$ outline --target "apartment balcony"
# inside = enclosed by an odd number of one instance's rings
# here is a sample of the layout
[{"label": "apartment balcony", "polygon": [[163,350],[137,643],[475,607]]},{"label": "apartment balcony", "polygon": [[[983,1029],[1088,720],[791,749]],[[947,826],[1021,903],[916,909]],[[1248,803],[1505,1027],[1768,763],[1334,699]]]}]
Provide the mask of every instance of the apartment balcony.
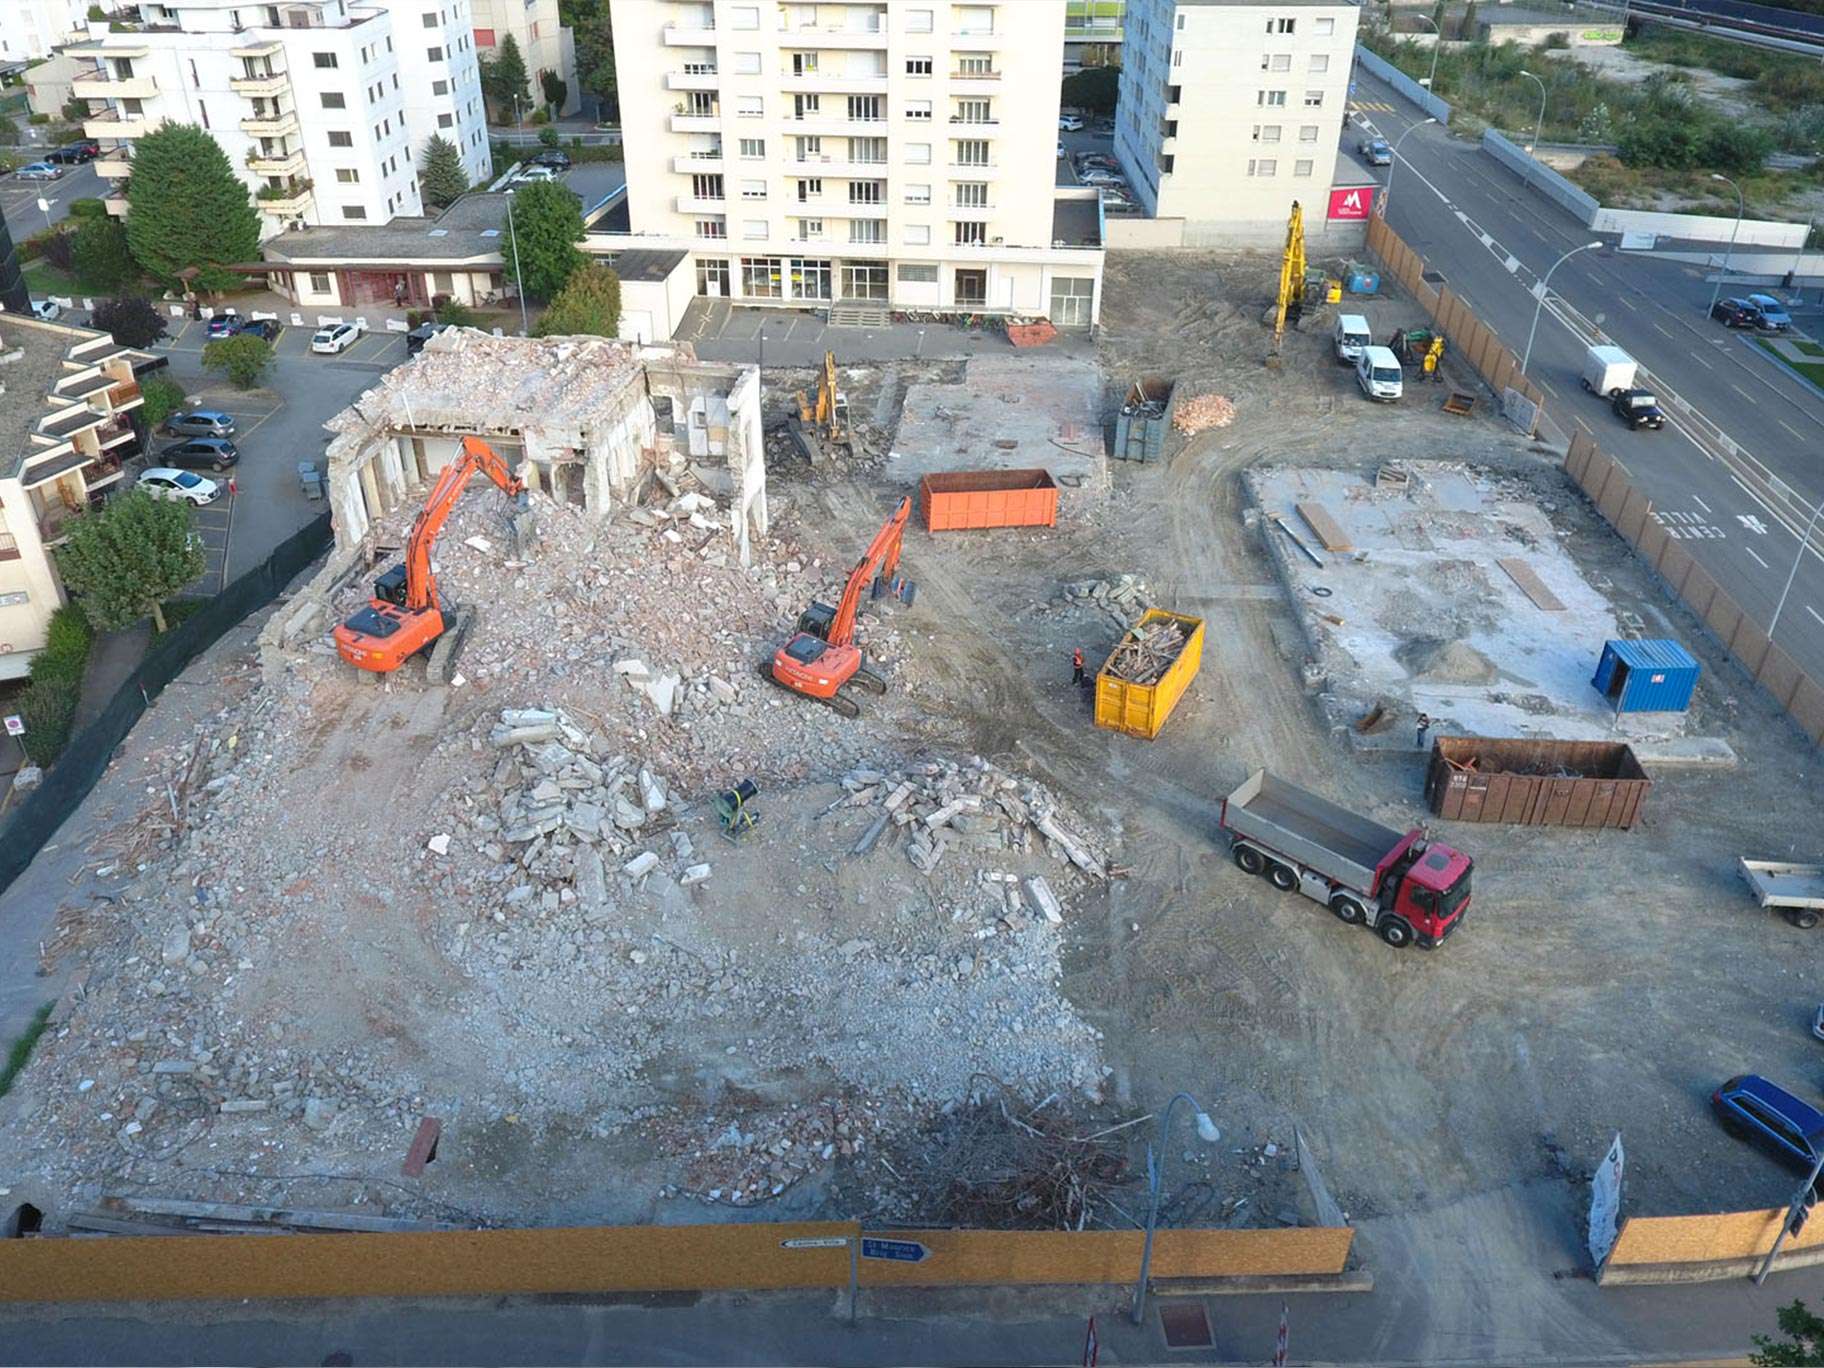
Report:
[{"label": "apartment balcony", "polygon": [[82,516],[84,512],[59,506],[41,512],[37,519],[38,530],[43,543],[48,547],[62,544],[68,538],[73,521]]},{"label": "apartment balcony", "polygon": [[689,25],[669,22],[662,31],[664,46],[713,47],[717,41],[717,30],[712,26]]},{"label": "apartment balcony", "polygon": [[792,134],[832,137],[886,137],[895,126],[886,119],[852,119],[842,116],[823,115],[804,119],[787,119],[783,121],[784,127]]},{"label": "apartment balcony", "polygon": [[674,205],[675,211],[681,214],[693,215],[708,214],[722,215],[728,213],[730,202],[725,198],[704,198],[686,194],[675,196]]},{"label": "apartment balcony", "polygon": [[[137,380],[115,381],[107,391],[108,405],[112,412],[119,414],[141,406],[143,402],[143,395]],[[104,428],[103,446],[107,445]]]},{"label": "apartment balcony", "polygon": [[958,178],[967,179],[971,178],[984,179],[998,168],[996,163],[963,163],[952,161],[947,163],[947,169],[958,174]]},{"label": "apartment balcony", "polygon": [[291,111],[281,113],[259,114],[240,120],[241,131],[251,137],[260,138],[283,138],[300,136],[301,129],[296,113]]},{"label": "apartment balcony", "polygon": [[[124,472],[120,459],[116,456],[105,455],[82,466],[79,472],[88,491],[92,494],[99,489],[116,483],[122,479]],[[124,434],[125,439],[132,439],[132,432],[129,427]]]},{"label": "apartment balcony", "polygon": [[143,115],[127,115],[111,111],[83,121],[84,135],[94,139],[112,139],[130,141],[143,136],[150,131],[154,125],[150,119]]},{"label": "apartment balcony", "polygon": [[[1000,119],[966,119],[961,116],[953,115],[948,118],[947,125],[951,136],[962,138],[978,137],[986,138],[995,136],[1000,126]],[[982,130],[979,134],[971,130]]]},{"label": "apartment balcony", "polygon": [[868,29],[833,26],[818,26],[783,29],[778,32],[778,41],[781,45],[803,50],[832,49],[851,50],[888,48],[890,36],[887,26],[883,23],[876,28]]},{"label": "apartment balcony", "polygon": [[890,206],[886,203],[855,203],[826,196],[822,201],[798,206],[804,211],[797,217],[820,217],[826,219],[884,219],[888,217]]},{"label": "apartment balcony", "polygon": [[823,177],[881,179],[887,178],[889,164],[884,161],[852,161],[843,153],[835,153],[809,160],[794,160],[783,164],[786,173],[795,177]]},{"label": "apartment balcony", "polygon": [[155,81],[148,77],[117,77],[108,71],[76,77],[71,84],[72,92],[77,98],[110,100],[117,99],[150,99],[158,97],[159,89]]},{"label": "apartment balcony", "polygon": [[125,218],[129,211],[128,201],[124,190],[107,195],[103,199],[104,207],[108,215],[119,218]]},{"label": "apartment balcony", "polygon": [[991,50],[999,47],[1005,35],[991,31],[978,31],[958,30],[952,35],[954,47],[966,50]]},{"label": "apartment balcony", "polygon": [[723,152],[683,154],[672,157],[671,168],[674,172],[682,174],[709,174],[722,172],[725,168],[725,158]]},{"label": "apartment balcony", "polygon": [[670,131],[678,133],[720,133],[722,129],[722,117],[719,112],[706,114],[685,112],[674,112],[669,118],[668,126]]},{"label": "apartment balcony", "polygon": [[949,89],[951,94],[964,96],[973,95],[995,95],[1003,93],[1001,72],[952,72],[949,76]]},{"label": "apartment balcony", "polygon": [[285,92],[289,86],[289,77],[284,71],[274,73],[231,78],[229,85],[234,92],[250,98],[273,98]]},{"label": "apartment balcony", "polygon": [[305,181],[280,189],[269,188],[259,191],[255,197],[257,206],[261,212],[283,218],[296,217],[307,212],[313,201],[311,181]]},{"label": "apartment balcony", "polygon": [[96,173],[100,178],[110,180],[123,180],[131,176],[131,151],[129,145],[103,151],[93,164]]},{"label": "apartment balcony", "polygon": [[840,95],[853,94],[886,94],[888,90],[888,74],[882,72],[877,74],[815,73],[801,75],[786,73],[781,75],[778,86],[787,93],[797,92]]},{"label": "apartment balcony", "polygon": [[720,86],[720,75],[715,69],[705,71],[673,71],[666,73],[664,85],[666,89],[677,91],[717,91]]},{"label": "apartment balcony", "polygon": [[257,39],[229,48],[230,55],[237,59],[249,59],[258,60],[271,57],[283,51],[282,44],[276,39]]},{"label": "apartment balcony", "polygon": [[946,213],[952,219],[968,221],[986,221],[994,214],[994,205],[966,205],[953,203],[946,206]]},{"label": "apartment balcony", "polygon": [[267,153],[255,150],[249,153],[246,162],[248,169],[257,175],[278,178],[292,177],[302,174],[306,168],[305,156],[301,150]]}]

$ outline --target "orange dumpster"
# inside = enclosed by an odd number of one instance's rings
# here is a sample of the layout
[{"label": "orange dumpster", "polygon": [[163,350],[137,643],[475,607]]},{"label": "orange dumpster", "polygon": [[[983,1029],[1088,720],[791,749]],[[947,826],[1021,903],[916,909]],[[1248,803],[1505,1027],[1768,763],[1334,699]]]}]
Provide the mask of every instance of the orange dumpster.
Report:
[{"label": "orange dumpster", "polygon": [[1046,469],[1019,469],[938,473],[922,478],[919,488],[919,505],[922,519],[929,532],[1021,526],[1056,526],[1058,487]]}]

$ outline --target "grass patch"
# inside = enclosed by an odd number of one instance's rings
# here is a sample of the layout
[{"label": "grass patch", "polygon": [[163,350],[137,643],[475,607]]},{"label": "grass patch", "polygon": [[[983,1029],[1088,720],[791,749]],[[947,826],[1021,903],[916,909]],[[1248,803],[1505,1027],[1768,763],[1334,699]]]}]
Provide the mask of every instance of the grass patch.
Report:
[{"label": "grass patch", "polygon": [[[1814,362],[1797,361],[1777,350],[1769,339],[1755,338],[1754,343],[1775,360],[1819,388],[1824,390],[1824,361]],[[1814,346],[1806,353],[1824,355],[1824,348],[1818,348]]]},{"label": "grass patch", "polygon": [[4,1097],[10,1090],[17,1078],[23,1071],[36,1045],[47,1029],[54,1004],[46,1003],[36,1011],[29,1027],[11,1046],[4,1067],[0,1069],[0,1097]]},{"label": "grass patch", "polygon": [[73,274],[58,269],[41,260],[35,260],[23,266],[22,273],[29,290],[35,295],[79,295],[84,293]]},{"label": "grass patch", "polygon": [[1824,346],[1812,341],[1801,339],[1793,339],[1790,345],[1805,355],[1824,359]]}]

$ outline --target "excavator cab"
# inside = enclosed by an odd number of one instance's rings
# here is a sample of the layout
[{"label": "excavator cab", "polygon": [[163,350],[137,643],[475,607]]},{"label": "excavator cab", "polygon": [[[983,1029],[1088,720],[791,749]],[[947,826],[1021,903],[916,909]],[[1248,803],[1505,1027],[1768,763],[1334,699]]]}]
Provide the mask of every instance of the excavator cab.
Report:
[{"label": "excavator cab", "polygon": [[796,625],[796,633],[813,637],[820,641],[827,641],[837,614],[837,608],[819,601],[815,601],[801,614]]},{"label": "excavator cab", "polygon": [[402,561],[376,578],[374,585],[374,598],[402,608],[406,606],[408,590],[408,574],[406,564]]}]

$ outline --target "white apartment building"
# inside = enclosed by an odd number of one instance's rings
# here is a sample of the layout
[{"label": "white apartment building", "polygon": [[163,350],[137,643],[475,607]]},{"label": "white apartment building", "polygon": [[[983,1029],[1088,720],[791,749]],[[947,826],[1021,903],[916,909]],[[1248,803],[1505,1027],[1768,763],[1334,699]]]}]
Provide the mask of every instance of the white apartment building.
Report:
[{"label": "white apartment building", "polygon": [[[473,0],[473,36],[478,51],[491,54],[505,37],[511,34],[520,51],[529,75],[529,94],[534,106],[543,103],[542,75],[548,71],[566,82],[567,94],[560,115],[574,114],[581,105],[581,92],[577,74],[573,31],[561,24],[558,0]],[[618,32],[621,5],[616,3],[613,8]]]},{"label": "white apartment building", "polygon": [[133,142],[167,121],[199,125],[214,137],[255,197],[268,236],[290,226],[386,221],[423,212],[414,161],[432,132],[441,131],[461,148],[472,179],[485,179],[491,167],[472,42],[462,10],[468,0],[386,0],[385,5],[354,5],[345,0],[286,0],[278,5],[229,0],[173,0],[139,5],[140,26],[132,32],[111,32],[100,22],[89,25],[89,37],[62,50],[91,68],[73,83],[74,94],[91,102],[85,131],[103,144],[97,171],[115,182],[109,212],[127,212],[121,186],[131,174]]},{"label": "white apartment building", "polygon": [[1092,191],[1057,189],[1055,155],[1064,0],[1004,0],[994,3],[900,0],[888,3],[781,3],[777,0],[618,0],[614,9],[617,71],[628,184],[624,232],[592,231],[585,247],[611,255],[622,248],[684,249],[698,296],[801,307],[856,302],[867,306],[1048,316],[1058,326],[1088,326],[1097,318],[1102,261],[1100,204]]},{"label": "white apartment building", "polygon": [[0,66],[47,58],[54,48],[61,45],[84,28],[89,0],[6,0],[0,7]]},{"label": "white apartment building", "polygon": [[[1292,201],[1303,205],[1308,236],[1322,237],[1329,222],[1359,11],[1358,5],[1337,0],[1245,0],[1128,0],[1124,20],[1123,65],[1114,149],[1149,216],[1179,222],[1184,246],[1273,245],[1282,242]],[[1338,209],[1340,223],[1363,226],[1353,209]]]}]

